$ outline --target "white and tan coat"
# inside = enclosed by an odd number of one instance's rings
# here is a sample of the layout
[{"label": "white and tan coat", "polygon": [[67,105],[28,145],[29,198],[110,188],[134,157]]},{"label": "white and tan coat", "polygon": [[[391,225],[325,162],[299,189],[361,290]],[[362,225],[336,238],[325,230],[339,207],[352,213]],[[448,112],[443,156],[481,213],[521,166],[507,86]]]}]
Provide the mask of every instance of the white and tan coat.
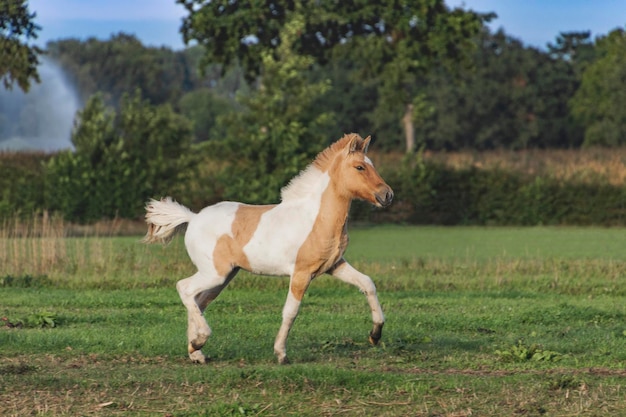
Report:
[{"label": "white and tan coat", "polygon": [[194,275],[177,283],[177,290],[188,311],[188,351],[192,361],[205,362],[206,358],[200,350],[212,332],[203,316],[204,309],[214,300],[241,268],[257,274],[290,276],[290,287],[283,311],[283,321],[275,341],[274,350],[280,363],[287,363],[286,342],[289,331],[297,315],[302,298],[312,279],[324,273],[328,273],[359,288],[366,296],[372,312],[373,328],[368,339],[375,345],[380,339],[384,318],[373,281],[350,265],[342,258],[348,243],[347,220],[351,201],[356,198],[366,200],[377,206],[386,206],[391,203],[393,192],[376,171],[366,154],[370,139],[351,134],[345,136],[320,153],[314,161],[282,190],[281,203],[274,205],[251,205],[235,202],[222,202],[205,208],[196,214],[167,197],[161,201],[151,200],[147,205],[146,221],[149,227],[145,242],[161,242],[169,240],[180,224],[188,223],[185,239],[188,254],[198,270]]}]

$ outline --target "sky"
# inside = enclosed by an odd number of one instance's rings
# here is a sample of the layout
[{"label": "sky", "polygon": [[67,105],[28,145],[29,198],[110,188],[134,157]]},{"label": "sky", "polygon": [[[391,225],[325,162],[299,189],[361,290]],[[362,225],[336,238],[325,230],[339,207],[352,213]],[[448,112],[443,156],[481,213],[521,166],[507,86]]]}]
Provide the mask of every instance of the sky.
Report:
[{"label": "sky", "polygon": [[[187,14],[185,9],[173,0],[29,0],[29,10],[37,14],[36,23],[42,27],[36,43],[43,47],[49,41],[67,38],[85,39],[95,37],[104,40],[119,32],[133,34],[146,46],[164,46],[174,49],[185,48],[180,32],[181,20]],[[509,35],[522,41],[525,45],[544,49],[548,43],[553,43],[560,32],[591,31],[593,38],[604,35],[617,28],[624,28],[626,24],[626,0],[444,0],[449,7],[459,6],[479,12],[494,12],[499,16],[488,25],[494,30],[501,28]]]}]

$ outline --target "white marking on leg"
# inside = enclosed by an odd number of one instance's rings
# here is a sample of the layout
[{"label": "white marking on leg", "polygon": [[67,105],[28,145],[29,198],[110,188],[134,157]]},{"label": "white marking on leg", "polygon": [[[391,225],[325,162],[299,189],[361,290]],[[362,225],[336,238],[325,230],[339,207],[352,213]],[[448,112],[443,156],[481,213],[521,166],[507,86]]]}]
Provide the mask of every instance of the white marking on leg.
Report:
[{"label": "white marking on leg", "polygon": [[198,272],[189,278],[178,281],[177,288],[180,297],[188,312],[188,327],[187,331],[188,343],[188,352],[192,360],[196,362],[204,362],[197,359],[202,355],[194,353],[200,350],[208,338],[211,334],[211,330],[203,315],[203,311],[209,302],[215,298],[235,275],[237,271],[234,271],[225,278],[217,276],[211,278]]},{"label": "white marking on leg", "polygon": [[362,273],[357,270],[344,260],[342,260],[335,269],[330,272],[331,275],[347,283],[354,285],[359,288],[362,293],[366,296],[372,313],[372,319],[375,326],[384,324],[384,315],[378,299],[375,285],[369,276]]},{"label": "white marking on leg", "polygon": [[290,330],[297,316],[301,302],[292,294],[290,289],[286,301],[282,314],[283,318],[281,326],[275,340],[274,351],[278,359],[279,363],[283,364],[288,363],[286,352],[286,341]]},{"label": "white marking on leg", "polygon": [[181,299],[188,312],[188,327],[187,331],[189,356],[194,361],[201,362],[200,357],[205,357],[200,353],[196,353],[205,343],[212,332],[202,313],[207,304],[214,299],[235,274],[224,277],[219,275],[213,262],[213,255],[218,239],[224,235],[232,235],[232,222],[241,203],[227,202],[222,202],[204,209],[190,220],[185,237],[185,243],[189,256],[198,269],[197,273],[190,277],[179,281],[176,286]]},{"label": "white marking on leg", "polygon": [[202,347],[211,333],[211,330],[203,316],[201,310],[196,301],[196,295],[202,293],[206,288],[206,278],[198,272],[191,277],[178,281],[176,286],[181,300],[187,309],[188,315],[188,326],[187,333],[189,354]]}]

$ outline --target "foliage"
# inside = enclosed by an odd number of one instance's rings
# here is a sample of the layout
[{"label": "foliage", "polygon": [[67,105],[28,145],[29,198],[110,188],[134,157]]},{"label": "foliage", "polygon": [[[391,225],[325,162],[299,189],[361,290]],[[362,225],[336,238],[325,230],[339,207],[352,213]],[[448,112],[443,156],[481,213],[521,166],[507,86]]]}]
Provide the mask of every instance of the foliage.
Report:
[{"label": "foliage", "polygon": [[[589,32],[560,33],[546,51],[529,47],[501,30],[493,32],[483,24],[491,15],[447,9],[443,2],[416,0],[400,11],[383,2],[351,3],[273,1],[269,3],[183,0],[193,10],[185,20],[183,32],[190,39],[200,39],[200,44],[181,51],[144,46],[132,35],[119,33],[107,40],[89,39],[85,40],[67,39],[48,43],[46,53],[63,68],[85,103],[96,92],[102,92],[105,103],[119,109],[122,94],[140,87],[144,98],[154,105],[169,103],[174,110],[192,119],[197,143],[225,136],[225,126],[217,127],[216,117],[231,111],[246,112],[245,106],[234,102],[235,95],[247,96],[259,89],[264,55],[278,59],[276,47],[280,44],[279,34],[297,3],[320,13],[303,13],[304,28],[292,45],[293,54],[312,57],[314,64],[300,69],[302,77],[312,83],[331,81],[324,95],[317,95],[300,120],[312,120],[321,114],[335,113],[336,124],[317,127],[328,140],[352,131],[373,136],[377,149],[400,150],[406,146],[400,119],[414,123],[415,141],[429,150],[563,148],[574,148],[595,143],[608,146],[620,142],[621,97],[620,30],[592,41]],[[11,111],[0,108],[0,119],[10,119]],[[34,110],[25,108],[22,113],[29,121]],[[382,17],[387,24],[375,26]],[[423,22],[426,30],[415,22]]]},{"label": "foliage", "polygon": [[[429,153],[424,151],[415,156],[403,158],[397,154],[371,154],[376,166],[395,192],[394,204],[384,210],[374,209],[367,204],[354,204],[351,213],[352,220],[375,223],[503,225],[587,225],[617,226],[626,224],[626,212],[624,206],[626,175],[626,154],[624,149],[597,149],[579,150],[542,150],[511,152],[459,152]],[[254,167],[240,166],[240,171],[217,157],[217,144],[229,139],[225,136],[210,147],[190,150],[190,155],[199,159],[188,160],[189,154],[180,163],[189,168],[181,169],[180,174],[194,170],[193,178],[168,180],[169,191],[165,187],[148,194],[157,198],[169,193],[196,210],[226,198],[239,198],[249,202],[251,193],[238,196],[227,190],[233,183],[237,186],[236,174],[248,179],[254,175]],[[52,156],[43,154],[0,154],[0,196],[0,218],[12,224],[14,214],[28,218],[50,207],[50,195],[46,201],[44,188],[53,186],[51,178],[46,179],[46,167]],[[274,194],[256,198],[263,202],[276,201],[279,190],[289,178],[272,180],[258,171],[256,181],[275,181],[263,191]],[[245,158],[250,164],[255,156],[267,158],[266,154],[246,154],[233,144],[230,150],[233,159]],[[59,200],[65,187],[56,189]],[[250,138],[241,136],[242,142]]]},{"label": "foliage", "polygon": [[[188,10],[189,16],[184,19],[182,30],[185,40],[196,40],[207,49],[203,65],[219,61],[227,65],[238,63],[244,68],[248,80],[252,82],[263,72],[264,56],[267,50],[274,50],[281,44],[280,33],[290,13],[302,6],[307,12],[294,52],[301,55],[312,56],[318,64],[324,66],[338,57],[356,62],[354,76],[361,80],[376,80],[379,98],[374,115],[393,113],[396,123],[422,87],[420,83],[423,76],[438,65],[453,68],[460,63],[467,63],[472,44],[471,39],[491,16],[458,9],[450,11],[443,1],[412,0],[399,7],[395,4],[382,1],[337,2],[333,1],[292,1],[276,0],[269,3],[257,2],[179,0]],[[383,122],[376,116],[374,120],[378,126]]]},{"label": "foliage", "polygon": [[381,169],[383,176],[394,190],[396,197],[394,203],[386,215],[392,215],[395,207],[403,211],[404,220],[412,223],[425,224],[534,225],[569,224],[585,225],[598,224],[608,225],[623,224],[626,218],[623,202],[626,194],[623,184],[613,185],[606,179],[588,182],[573,178],[565,182],[557,177],[531,175],[521,172],[516,172],[498,167],[483,169],[473,166],[455,169],[437,162],[427,161],[419,154],[415,157],[406,157],[398,168],[392,170]]},{"label": "foliage", "polygon": [[539,362],[543,361],[552,362],[556,362],[563,359],[563,355],[557,352],[546,350],[537,344],[532,344],[528,346],[520,339],[517,344],[512,346],[507,349],[500,350],[496,350],[495,353],[502,361],[509,362],[517,362],[534,361]]},{"label": "foliage", "polygon": [[0,219],[6,219],[17,213],[23,216],[31,217],[33,213],[44,209],[45,205],[44,189],[45,185],[45,164],[52,157],[43,153],[0,153]]},{"label": "foliage", "polygon": [[[238,62],[245,68],[248,79],[252,82],[262,71],[265,50],[277,48],[281,41],[280,32],[289,19],[289,14],[301,7],[307,11],[295,53],[313,56],[318,63],[325,64],[331,59],[333,47],[358,40],[368,40],[369,48],[356,48],[355,55],[369,51],[371,55],[359,57],[369,62],[370,71],[378,73],[379,66],[412,69],[425,66],[427,60],[439,57],[454,58],[466,45],[484,16],[458,9],[449,12],[443,2],[415,0],[404,5],[400,10],[394,5],[386,2],[358,1],[349,3],[275,0],[268,3],[252,2],[190,0],[178,0],[190,13],[183,21],[182,32],[186,41],[196,40],[207,49],[203,65],[218,62],[228,65]],[[420,60],[407,54],[410,49],[416,52],[416,44],[421,44]],[[390,47],[399,49],[397,54],[390,53]],[[370,59],[372,57],[388,58],[392,60]],[[397,60],[403,60],[405,64],[398,64]],[[393,72],[397,77],[400,72]]]},{"label": "foliage", "polygon": [[251,203],[264,203],[277,202],[281,188],[305,166],[330,140],[319,131],[332,119],[329,113],[314,113],[310,110],[315,100],[330,87],[326,80],[310,84],[304,72],[314,63],[311,57],[295,54],[292,47],[299,37],[304,23],[301,14],[293,13],[281,33],[281,42],[275,53],[267,50],[263,55],[262,87],[248,97],[240,96],[239,100],[246,110],[241,112],[228,114],[218,119],[218,123],[227,132],[226,137],[208,150],[221,159],[228,162],[219,179],[223,186],[225,199],[235,199]]},{"label": "foliage", "polygon": [[[376,136],[373,137],[376,149],[390,149],[393,138],[401,133],[400,129],[395,130],[393,134],[385,136],[376,127],[372,120],[378,98],[378,92],[375,82],[359,80],[353,75],[358,65],[348,59],[337,58],[329,62],[324,66],[314,66],[310,72],[310,82],[315,83],[325,80],[330,80],[330,87],[325,93],[320,95],[314,100],[313,111],[318,112],[322,109],[334,115],[335,123],[331,123],[323,130],[326,137],[331,138],[338,138],[347,133],[358,133],[363,137],[380,133],[378,137],[384,140],[376,141]],[[396,122],[394,126],[400,127]]]},{"label": "foliage", "polygon": [[185,94],[181,99],[179,103],[180,113],[189,119],[193,124],[195,140],[200,142],[223,139],[227,134],[224,126],[218,126],[217,120],[219,117],[236,111],[233,101],[215,93],[210,89],[198,89]]},{"label": "foliage", "polygon": [[582,74],[582,83],[571,101],[572,113],[584,130],[584,145],[589,146],[595,145],[616,146],[626,144],[626,32],[622,28],[613,31],[607,36],[598,40],[595,46],[598,50],[599,58],[589,65]]},{"label": "foliage", "polygon": [[4,322],[6,327],[13,328],[43,328],[48,327],[52,328],[56,327],[58,323],[58,319],[56,314],[49,312],[33,313],[24,318],[10,319],[12,318],[4,317],[0,320]]},{"label": "foliage", "polygon": [[38,56],[43,51],[38,47],[29,43],[30,39],[37,39],[37,32],[41,28],[34,23],[35,13],[29,13],[27,0],[9,0],[0,3],[0,77],[5,88],[11,89],[15,81],[24,92],[28,91],[31,81],[39,81],[39,77],[37,72]]},{"label": "foliage", "polygon": [[181,52],[176,52],[166,48],[145,47],[134,35],[119,33],[104,41],[94,38],[90,38],[84,41],[73,39],[60,40],[48,43],[47,50],[49,56],[61,65],[68,74],[73,85],[78,89],[81,99],[85,102],[94,94],[101,92],[107,104],[119,107],[120,100],[124,95],[137,89],[141,89],[144,98],[154,105],[165,104],[176,105],[183,94],[200,86],[201,82],[193,69],[195,50],[191,49]]},{"label": "foliage", "polygon": [[141,214],[145,201],[150,197],[157,197],[172,192],[174,187],[184,181],[190,167],[191,127],[186,119],[174,113],[169,106],[153,106],[142,99],[139,90],[132,96],[125,96],[122,100],[120,112],[105,108],[104,101],[100,95],[93,96],[79,115],[79,119],[71,138],[76,151],[60,152],[49,161],[48,202],[50,208],[61,211],[67,219],[79,221],[93,221],[106,217],[111,218],[117,216],[133,219]]},{"label": "foliage", "polygon": [[[423,111],[423,122],[416,125],[416,137],[429,149],[517,149],[579,146],[582,141],[580,130],[573,125],[567,102],[579,85],[579,63],[574,58],[574,47],[570,45],[553,47],[550,54],[525,46],[518,40],[506,35],[502,30],[492,33],[485,29],[476,39],[478,45],[474,53],[474,71],[463,71],[457,76],[444,70],[434,71],[427,75],[424,89],[426,100],[432,107],[431,113]],[[583,36],[579,35],[581,45],[576,46],[581,49],[585,46]],[[571,47],[567,58],[561,48]],[[569,39],[578,34],[564,34],[565,39]]]}]

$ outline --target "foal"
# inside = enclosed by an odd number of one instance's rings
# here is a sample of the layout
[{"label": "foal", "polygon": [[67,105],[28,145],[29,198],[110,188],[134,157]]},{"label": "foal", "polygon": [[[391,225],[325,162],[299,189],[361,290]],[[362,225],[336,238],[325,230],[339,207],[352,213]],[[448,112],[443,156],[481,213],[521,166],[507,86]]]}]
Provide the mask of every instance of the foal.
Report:
[{"label": "foal", "polygon": [[313,278],[326,273],[356,286],[366,295],[372,314],[373,328],[369,335],[369,342],[376,345],[381,337],[384,317],[372,280],[352,267],[343,257],[348,243],[347,222],[350,205],[353,199],[365,200],[379,207],[389,206],[393,197],[393,191],[379,175],[366,153],[371,138],[362,139],[357,133],[345,136],[321,152],[310,165],[281,190],[281,204],[269,205],[248,205],[236,202],[222,202],[205,208],[197,214],[168,197],[160,201],[152,200],[146,205],[148,230],[143,242],[168,242],[180,224],[188,223],[185,239],[188,254],[198,270],[193,276],[178,281],[177,290],[188,312],[188,351],[191,361],[203,363],[207,360],[201,349],[212,332],[202,314],[208,304],[216,298],[241,268],[258,274],[291,276],[289,290],[282,314],[282,324],[275,340],[274,351],[280,364],[288,363],[285,341],[297,315],[304,294]]}]

